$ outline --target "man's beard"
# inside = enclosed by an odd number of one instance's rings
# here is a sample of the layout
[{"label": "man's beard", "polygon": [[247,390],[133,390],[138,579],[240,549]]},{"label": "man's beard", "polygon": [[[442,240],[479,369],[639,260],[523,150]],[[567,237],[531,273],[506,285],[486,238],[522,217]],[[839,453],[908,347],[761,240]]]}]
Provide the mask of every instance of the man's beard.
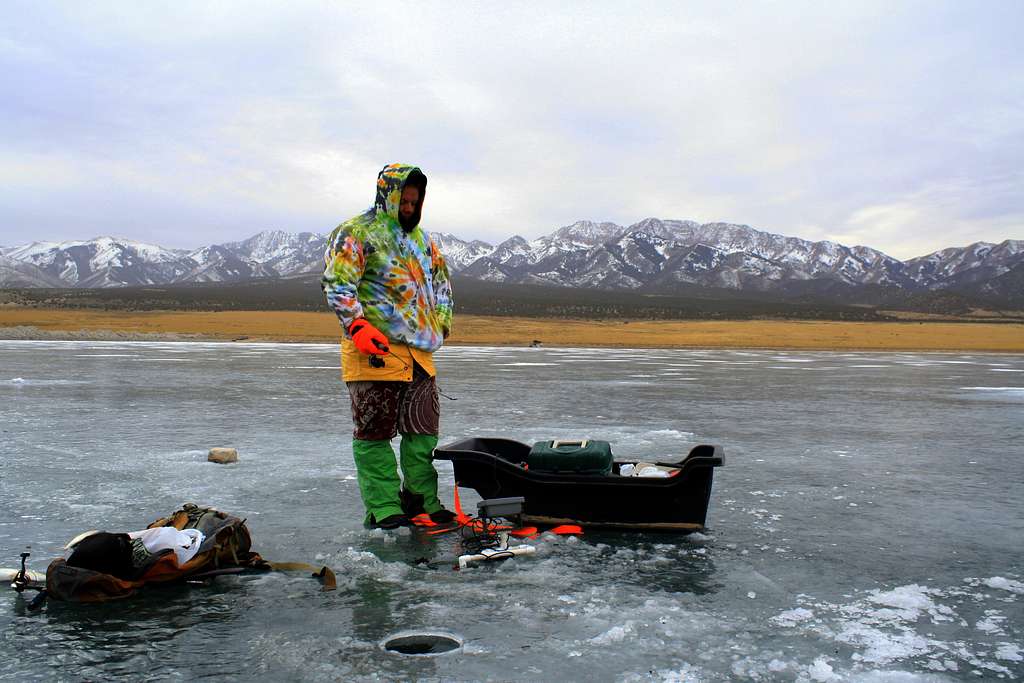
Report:
[{"label": "man's beard", "polygon": [[418,222],[418,217],[416,211],[407,217],[399,213],[399,222],[405,232],[409,232],[417,226]]}]

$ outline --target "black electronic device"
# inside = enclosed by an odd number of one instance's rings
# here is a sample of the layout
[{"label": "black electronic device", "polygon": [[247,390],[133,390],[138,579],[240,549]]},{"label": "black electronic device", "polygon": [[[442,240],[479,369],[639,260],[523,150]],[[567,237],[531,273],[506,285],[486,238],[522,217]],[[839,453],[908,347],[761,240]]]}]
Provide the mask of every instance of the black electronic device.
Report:
[{"label": "black electronic device", "polygon": [[488,499],[482,500],[477,503],[478,515],[481,519],[491,519],[500,518],[513,519],[521,516],[524,510],[525,498],[521,496],[516,497],[511,497]]}]

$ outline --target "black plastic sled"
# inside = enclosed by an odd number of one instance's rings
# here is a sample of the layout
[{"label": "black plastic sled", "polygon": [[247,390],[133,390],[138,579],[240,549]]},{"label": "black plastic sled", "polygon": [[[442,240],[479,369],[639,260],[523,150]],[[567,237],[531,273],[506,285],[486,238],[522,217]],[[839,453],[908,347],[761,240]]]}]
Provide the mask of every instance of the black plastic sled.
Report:
[{"label": "black plastic sled", "polygon": [[502,438],[468,438],[437,447],[433,459],[452,461],[456,484],[474,489],[482,498],[525,497],[523,521],[539,525],[577,524],[581,526],[660,531],[700,532],[705,526],[714,469],[724,464],[724,450],[718,445],[696,445],[683,459],[674,461],[661,458],[639,461],[651,463],[671,475],[658,478],[619,475],[623,466],[639,462],[635,460],[614,460],[610,475],[536,471],[526,465],[532,447],[521,442]]}]

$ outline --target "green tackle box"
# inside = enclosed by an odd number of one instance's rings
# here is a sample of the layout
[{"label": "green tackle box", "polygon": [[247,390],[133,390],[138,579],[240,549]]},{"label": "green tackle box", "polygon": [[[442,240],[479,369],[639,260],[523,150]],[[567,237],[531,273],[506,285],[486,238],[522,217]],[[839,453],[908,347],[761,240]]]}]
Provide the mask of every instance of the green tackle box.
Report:
[{"label": "green tackle box", "polygon": [[610,475],[612,468],[613,457],[609,442],[597,440],[555,440],[535,442],[526,459],[529,471],[581,474]]}]

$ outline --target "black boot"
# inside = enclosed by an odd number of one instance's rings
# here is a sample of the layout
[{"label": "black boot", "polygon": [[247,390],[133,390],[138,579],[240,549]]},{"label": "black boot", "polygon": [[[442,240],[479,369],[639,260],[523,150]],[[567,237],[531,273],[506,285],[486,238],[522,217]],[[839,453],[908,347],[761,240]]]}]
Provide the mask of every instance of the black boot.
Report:
[{"label": "black boot", "polygon": [[399,493],[400,502],[403,512],[407,517],[412,518],[425,512],[424,507],[424,496],[416,494],[402,488]]},{"label": "black boot", "polygon": [[429,514],[431,520],[436,523],[443,524],[452,522],[455,518],[455,514],[444,508],[441,509]]},{"label": "black boot", "polygon": [[378,521],[371,514],[368,526],[370,529],[377,528],[390,530],[405,526],[410,526],[410,520],[406,515],[400,514],[391,515]]}]

